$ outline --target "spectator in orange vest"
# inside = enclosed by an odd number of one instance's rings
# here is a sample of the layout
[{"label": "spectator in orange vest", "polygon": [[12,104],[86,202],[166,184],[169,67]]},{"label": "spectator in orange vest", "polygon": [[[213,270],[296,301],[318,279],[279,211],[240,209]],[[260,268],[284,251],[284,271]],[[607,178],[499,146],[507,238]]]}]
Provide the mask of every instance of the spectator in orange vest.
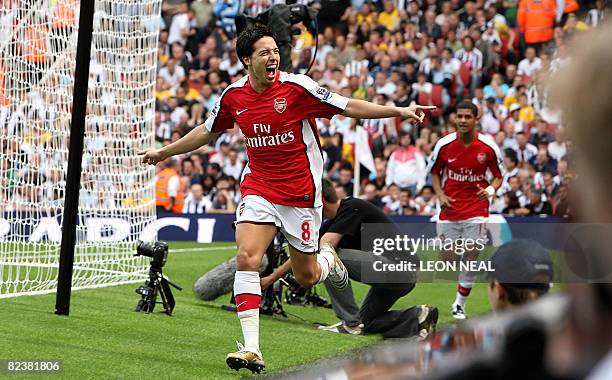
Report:
[{"label": "spectator in orange vest", "polygon": [[52,32],[50,35],[50,39],[54,52],[60,53],[66,49],[70,40],[70,38],[76,25],[76,10],[79,6],[79,2],[75,0],[55,0],[53,5],[52,22]]},{"label": "spectator in orange vest", "polygon": [[56,0],[53,9],[53,29],[71,29],[76,26],[76,22],[75,9],[79,6],[78,2],[73,0]]},{"label": "spectator in orange vest", "polygon": [[553,39],[554,35],[554,29],[556,13],[556,5],[555,0],[521,0],[519,3],[517,18],[519,29],[527,45],[535,45],[537,50],[545,44]]},{"label": "spectator in orange vest", "polygon": [[170,158],[164,162],[165,168],[157,175],[156,184],[156,201],[157,211],[167,212],[182,213],[184,204],[185,194],[180,185],[180,178],[179,174],[180,168],[180,160]]},{"label": "spectator in orange vest", "polygon": [[28,27],[25,31],[25,39],[23,40],[22,49],[23,54],[27,62],[32,63],[41,63],[47,61],[47,50],[48,46],[49,32],[46,27],[38,25],[36,26]]}]

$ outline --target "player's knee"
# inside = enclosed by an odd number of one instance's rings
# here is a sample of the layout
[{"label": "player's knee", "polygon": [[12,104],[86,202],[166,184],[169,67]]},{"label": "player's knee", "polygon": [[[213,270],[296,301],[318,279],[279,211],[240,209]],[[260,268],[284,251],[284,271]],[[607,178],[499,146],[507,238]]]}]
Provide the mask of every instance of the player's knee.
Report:
[{"label": "player's knee", "polygon": [[259,271],[259,264],[260,264],[257,260],[258,255],[252,250],[246,249],[241,247],[236,254],[236,262],[237,270],[242,270]]},{"label": "player's knee", "polygon": [[300,285],[301,286],[305,288],[310,288],[314,286],[318,283],[319,278],[317,278],[316,273],[305,272],[303,273],[294,273],[295,278]]}]

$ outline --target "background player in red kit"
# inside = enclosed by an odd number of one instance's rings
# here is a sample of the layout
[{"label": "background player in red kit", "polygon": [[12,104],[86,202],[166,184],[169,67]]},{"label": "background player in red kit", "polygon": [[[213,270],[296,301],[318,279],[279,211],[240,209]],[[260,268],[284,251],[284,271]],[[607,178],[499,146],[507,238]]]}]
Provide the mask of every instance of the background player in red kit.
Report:
[{"label": "background player in red kit", "polygon": [[[437,225],[437,231],[439,239],[466,239],[486,241],[486,225],[489,215],[490,199],[502,184],[503,158],[498,147],[492,138],[475,130],[478,117],[477,107],[471,101],[463,100],[457,106],[457,114],[458,132],[447,135],[437,142],[428,167],[431,173],[433,186],[438,197],[441,208]],[[466,319],[465,305],[477,273],[462,271],[459,276],[459,283],[455,301],[452,306],[453,317],[457,319]],[[479,252],[474,250],[463,253],[463,261],[476,260]],[[488,171],[493,178],[490,185],[487,180]]]},{"label": "background player in red kit", "polygon": [[360,100],[346,98],[321,87],[307,76],[284,73],[277,70],[280,62],[279,50],[270,29],[262,25],[255,25],[245,29],[238,38],[236,48],[239,58],[248,71],[248,75],[229,86],[223,93],[206,121],[179,140],[163,148],[144,152],[143,163],[154,164],[171,156],[194,150],[211,141],[225,130],[233,128],[236,122],[244,134],[249,162],[243,171],[240,189],[243,199],[236,212],[237,271],[235,276],[234,291],[238,314],[243,332],[244,346],[239,343],[239,351],[227,354],[226,363],[233,369],[247,368],[258,373],[263,369],[264,363],[259,346],[259,308],[261,297],[259,269],[263,255],[279,228],[288,240],[293,273],[301,286],[310,287],[325,280],[328,276],[334,286],[341,289],[347,285],[347,272],[331,246],[322,246],[318,255],[318,237],[322,216],[322,187],[323,160],[314,117],[330,118],[337,114],[357,118],[378,118],[395,117],[410,118],[417,122],[422,122],[425,110],[436,108],[416,106],[402,108],[382,106]]}]

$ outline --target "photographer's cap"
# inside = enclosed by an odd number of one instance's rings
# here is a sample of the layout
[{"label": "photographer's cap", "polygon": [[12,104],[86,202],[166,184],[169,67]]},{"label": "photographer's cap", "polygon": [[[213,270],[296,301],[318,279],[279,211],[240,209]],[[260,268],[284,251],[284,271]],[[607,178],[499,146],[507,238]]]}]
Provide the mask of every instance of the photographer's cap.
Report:
[{"label": "photographer's cap", "polygon": [[516,287],[538,289],[548,289],[553,279],[553,264],[548,251],[537,242],[532,240],[520,239],[514,239],[499,247],[490,260],[491,266],[495,271],[489,273],[489,278],[494,279],[504,284],[511,284]]}]

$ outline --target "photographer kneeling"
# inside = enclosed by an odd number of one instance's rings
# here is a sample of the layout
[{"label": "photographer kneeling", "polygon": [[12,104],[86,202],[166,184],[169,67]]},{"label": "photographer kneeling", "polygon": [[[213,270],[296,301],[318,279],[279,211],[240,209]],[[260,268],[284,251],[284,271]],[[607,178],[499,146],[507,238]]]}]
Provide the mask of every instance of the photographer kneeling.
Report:
[{"label": "photographer kneeling", "polygon": [[[410,292],[416,285],[417,271],[387,272],[377,272],[374,268],[382,266],[373,264],[378,261],[387,264],[394,264],[402,261],[419,260],[416,256],[409,257],[391,253],[384,253],[380,255],[361,250],[362,234],[364,230],[362,224],[372,224],[375,229],[381,228],[386,233],[391,232],[395,235],[399,235],[399,231],[390,219],[378,208],[367,201],[350,197],[340,200],[331,182],[323,179],[323,215],[328,221],[323,228],[320,241],[320,246],[328,244],[333,246],[346,267],[351,279],[371,286],[360,308],[356,304],[350,284],[344,290],[337,290],[326,281],[325,283],[335,314],[342,322],[329,326],[320,326],[319,329],[332,332],[354,334],[381,334],[386,338],[403,338],[418,335],[424,337],[435,328],[438,317],[438,309],[428,305],[421,305],[402,310],[389,310],[396,301]],[[291,269],[289,260],[270,275],[261,279],[262,289],[270,286]]]}]

